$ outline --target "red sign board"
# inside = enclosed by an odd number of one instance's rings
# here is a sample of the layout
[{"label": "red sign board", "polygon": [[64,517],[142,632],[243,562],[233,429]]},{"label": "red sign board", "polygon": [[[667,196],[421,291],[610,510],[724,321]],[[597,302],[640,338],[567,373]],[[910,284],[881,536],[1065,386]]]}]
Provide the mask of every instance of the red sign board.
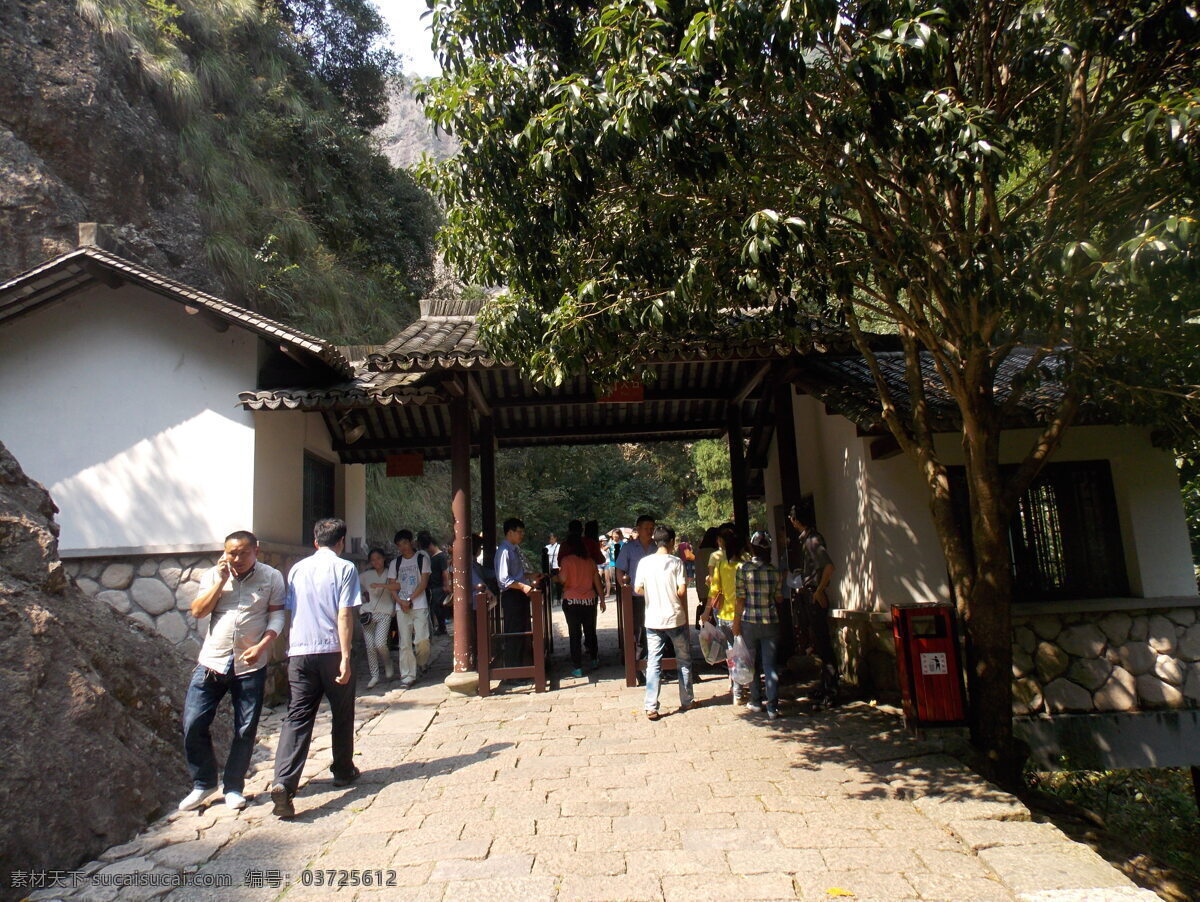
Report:
[{"label": "red sign board", "polygon": [[609,393],[596,399],[598,403],[642,403],[644,399],[644,385],[639,381],[618,382]]},{"label": "red sign board", "polygon": [[422,476],[424,469],[424,459],[422,454],[391,454],[386,457],[386,477],[409,477]]}]

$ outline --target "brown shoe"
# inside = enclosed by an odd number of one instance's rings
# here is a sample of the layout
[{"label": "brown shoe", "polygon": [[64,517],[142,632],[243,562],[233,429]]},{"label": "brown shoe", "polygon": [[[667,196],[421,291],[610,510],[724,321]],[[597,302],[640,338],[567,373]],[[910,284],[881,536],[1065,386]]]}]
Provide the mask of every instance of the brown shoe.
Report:
[{"label": "brown shoe", "polygon": [[652,711],[647,711],[646,714],[647,718],[651,721],[656,721],[661,718],[661,714],[656,710]]}]

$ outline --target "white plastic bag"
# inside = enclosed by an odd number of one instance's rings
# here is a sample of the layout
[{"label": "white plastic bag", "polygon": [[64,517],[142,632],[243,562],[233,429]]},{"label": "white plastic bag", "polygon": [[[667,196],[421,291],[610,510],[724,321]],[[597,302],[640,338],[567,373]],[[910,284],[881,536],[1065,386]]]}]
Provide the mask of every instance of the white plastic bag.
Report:
[{"label": "white plastic bag", "polygon": [[731,678],[739,686],[749,686],[754,678],[754,655],[741,636],[737,636],[728,655],[728,659]]},{"label": "white plastic bag", "polygon": [[711,620],[705,619],[702,624],[700,632],[700,646],[705,659],[710,664],[718,664],[726,659],[728,644],[724,633]]}]

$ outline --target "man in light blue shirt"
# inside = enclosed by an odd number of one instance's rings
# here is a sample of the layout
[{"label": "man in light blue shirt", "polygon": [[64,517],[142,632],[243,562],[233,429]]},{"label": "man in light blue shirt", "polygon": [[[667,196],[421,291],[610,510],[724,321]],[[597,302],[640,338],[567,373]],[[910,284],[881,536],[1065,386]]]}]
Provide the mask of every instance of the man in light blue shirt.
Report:
[{"label": "man in light blue shirt", "polygon": [[346,786],[361,776],[353,761],[354,701],[355,689],[351,660],[354,620],[362,599],[357,567],[340,557],[345,547],[346,523],[339,519],[324,519],[314,525],[314,554],[291,567],[286,607],[292,612],[288,668],[291,698],[278,743],[274,782],[270,790],[275,814],[283,819],[295,816],[292,799],[297,791],[311,741],[313,728],[322,696],[329,700],[332,716],[333,785]]},{"label": "man in light blue shirt", "polygon": [[[638,517],[636,524],[636,538],[623,544],[615,564],[618,582],[635,589],[637,584],[636,579],[637,566],[644,557],[656,553],[657,548],[652,539],[656,524],[655,518],[647,513]],[[632,623],[638,659],[648,659],[648,651],[645,627],[645,597],[635,592],[632,596]],[[645,679],[639,670],[637,677],[640,684]]]},{"label": "man in light blue shirt", "polygon": [[[537,580],[537,574],[527,575],[519,546],[525,535],[524,522],[518,518],[510,518],[503,523],[505,538],[498,546],[495,555],[496,578],[500,592],[503,629],[506,634],[527,633],[531,631],[531,610],[529,596],[533,591]],[[517,667],[527,663],[525,651],[530,645],[524,636],[510,634],[504,638],[504,666]]]}]

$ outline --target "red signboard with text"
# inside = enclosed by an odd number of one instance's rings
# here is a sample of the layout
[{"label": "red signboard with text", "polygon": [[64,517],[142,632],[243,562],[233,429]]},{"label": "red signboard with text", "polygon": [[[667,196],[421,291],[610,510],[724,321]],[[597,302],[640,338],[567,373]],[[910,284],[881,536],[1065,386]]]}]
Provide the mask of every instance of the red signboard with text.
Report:
[{"label": "red signboard with text", "polygon": [[424,465],[424,459],[422,454],[391,454],[386,457],[386,476],[391,477],[411,477],[423,475]]}]

